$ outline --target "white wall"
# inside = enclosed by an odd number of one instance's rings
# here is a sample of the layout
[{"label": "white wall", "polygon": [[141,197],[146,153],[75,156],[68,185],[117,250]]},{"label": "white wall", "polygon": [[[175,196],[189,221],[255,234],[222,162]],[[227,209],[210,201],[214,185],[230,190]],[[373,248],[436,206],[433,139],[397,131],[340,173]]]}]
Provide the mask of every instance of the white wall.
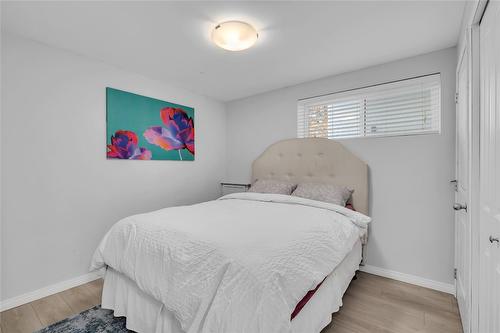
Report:
[{"label": "white wall", "polygon": [[[66,52],[2,32],[2,98],[1,105],[2,209],[2,296],[2,300],[87,273],[91,256],[101,238],[113,223],[125,216],[173,205],[198,202],[216,198],[220,192],[219,181],[223,178],[225,165],[225,109],[223,104],[187,91]],[[194,107],[196,120],[196,158],[195,162],[159,161],[133,161],[105,160],[106,128],[105,89],[106,85],[125,90]]]},{"label": "white wall", "polygon": [[452,48],[445,50],[310,82],[227,103],[227,181],[244,182],[250,181],[250,163],[269,145],[278,140],[296,136],[296,118],[297,100],[301,98],[436,72],[441,72],[442,84],[442,134],[432,135],[342,140],[343,144],[369,164],[371,178],[370,209],[373,220],[367,254],[367,264],[445,283],[453,283],[454,249],[454,214],[452,208],[454,193],[449,183],[454,178],[455,162],[455,106],[454,102],[456,55],[456,50]]},{"label": "white wall", "polygon": [[[121,217],[167,206],[204,201],[219,196],[219,180],[247,182],[250,177],[250,164],[268,145],[280,139],[296,136],[296,103],[299,98],[441,71],[443,86],[443,132],[439,135],[343,140],[344,144],[369,164],[371,176],[371,213],[373,220],[366,262],[371,265],[452,284],[454,227],[452,206],[454,194],[447,181],[454,178],[455,125],[454,104],[456,49],[450,49],[286,88],[231,102],[226,105],[191,92],[67,52],[2,32],[1,171],[1,225],[2,300],[87,273],[91,255],[105,231]],[[196,111],[196,160],[192,162],[162,161],[114,161],[105,159],[105,86],[112,87],[195,107]]]}]

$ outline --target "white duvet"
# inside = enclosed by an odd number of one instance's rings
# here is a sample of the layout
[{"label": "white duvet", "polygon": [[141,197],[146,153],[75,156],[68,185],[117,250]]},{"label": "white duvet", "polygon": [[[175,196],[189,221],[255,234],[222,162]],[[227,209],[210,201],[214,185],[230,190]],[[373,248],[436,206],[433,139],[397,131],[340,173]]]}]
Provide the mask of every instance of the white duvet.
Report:
[{"label": "white duvet", "polygon": [[140,289],[159,301],[174,314],[184,331],[189,333],[202,332],[226,333],[245,332],[287,332],[291,331],[290,316],[296,305],[310,289],[315,288],[343,259],[351,249],[370,221],[369,217],[336,205],[285,195],[249,193],[229,194],[217,200],[189,206],[168,208],[149,213],[128,217],[115,224],[105,236],[94,255],[90,268],[99,269],[107,265],[134,280]]}]

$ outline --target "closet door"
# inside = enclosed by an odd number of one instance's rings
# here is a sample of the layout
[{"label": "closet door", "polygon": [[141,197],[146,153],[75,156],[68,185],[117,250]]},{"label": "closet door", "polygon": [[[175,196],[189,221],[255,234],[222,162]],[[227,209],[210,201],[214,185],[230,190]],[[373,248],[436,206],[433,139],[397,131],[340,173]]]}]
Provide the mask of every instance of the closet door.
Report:
[{"label": "closet door", "polygon": [[480,264],[479,285],[479,332],[484,333],[500,332],[500,195],[500,1],[489,1],[480,25],[480,150],[479,229]]}]

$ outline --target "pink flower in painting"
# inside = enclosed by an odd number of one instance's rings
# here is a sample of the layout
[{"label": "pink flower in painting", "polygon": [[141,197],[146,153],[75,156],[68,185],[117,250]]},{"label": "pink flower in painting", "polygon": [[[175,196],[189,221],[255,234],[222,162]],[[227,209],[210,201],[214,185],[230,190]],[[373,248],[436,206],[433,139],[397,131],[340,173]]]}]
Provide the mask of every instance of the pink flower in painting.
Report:
[{"label": "pink flower in painting", "polygon": [[134,132],[130,131],[122,130],[118,130],[111,138],[111,144],[106,146],[108,147],[107,156],[108,158],[125,159],[146,160],[150,160],[152,157],[152,152],[146,149],[138,147],[138,137]]},{"label": "pink flower in painting", "polygon": [[191,154],[195,155],[194,140],[194,120],[188,116],[185,111],[180,108],[174,108],[169,107],[161,109],[160,116],[165,126],[154,126],[147,129],[143,135],[149,143],[156,145],[166,150],[176,150],[187,149]]}]

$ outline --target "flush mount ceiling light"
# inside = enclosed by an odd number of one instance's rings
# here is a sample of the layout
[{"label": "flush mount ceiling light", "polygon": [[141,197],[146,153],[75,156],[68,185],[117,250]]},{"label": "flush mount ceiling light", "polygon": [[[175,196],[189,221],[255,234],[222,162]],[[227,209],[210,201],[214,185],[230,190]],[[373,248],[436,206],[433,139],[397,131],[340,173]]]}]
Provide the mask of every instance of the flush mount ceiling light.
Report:
[{"label": "flush mount ceiling light", "polygon": [[245,22],[239,21],[227,21],[217,25],[212,32],[212,41],[218,46],[224,49],[232,51],[238,51],[247,49],[254,45],[258,37],[258,34],[254,27]]}]

